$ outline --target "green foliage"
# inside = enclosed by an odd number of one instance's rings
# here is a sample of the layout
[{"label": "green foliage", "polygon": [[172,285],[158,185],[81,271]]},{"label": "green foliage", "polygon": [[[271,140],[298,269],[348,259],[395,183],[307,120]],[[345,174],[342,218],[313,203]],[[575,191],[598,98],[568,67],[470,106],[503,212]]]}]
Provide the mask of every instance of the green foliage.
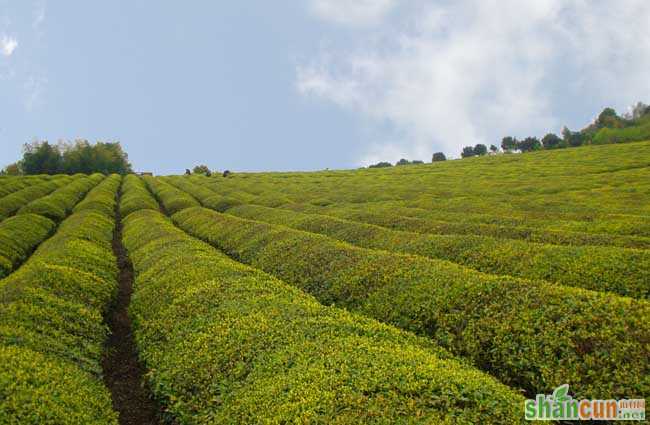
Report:
[{"label": "green foliage", "polygon": [[319,305],[313,298],[261,272],[234,262],[207,245],[181,232],[157,211],[140,211],[132,214],[125,220],[124,241],[136,270],[136,289],[130,311],[136,326],[135,334],[141,357],[150,371],[148,376],[156,396],[178,423],[443,423],[521,423],[522,397],[490,377],[462,364],[428,341],[342,310]]},{"label": "green foliage", "polygon": [[122,187],[122,195],[120,203],[120,213],[122,217],[126,217],[132,212],[143,209],[159,210],[159,206],[158,202],[153,197],[147,188],[144,182],[140,177],[133,175],[127,175],[124,179]]},{"label": "green foliage", "polygon": [[56,190],[73,181],[73,178],[66,176],[47,181],[33,184],[22,189],[14,192],[0,199],[0,219],[3,219],[13,214],[24,206],[38,199],[46,196]]},{"label": "green foliage", "polygon": [[[74,213],[62,223],[54,236],[43,243],[23,266],[0,282],[0,365],[0,417],[7,423],[34,424],[46,423],[67,424],[117,424],[117,415],[112,409],[110,393],[103,385],[101,375],[101,359],[107,328],[103,322],[103,314],[116,294],[117,284],[117,269],[111,246],[114,223],[113,216],[102,213],[103,209],[90,208]],[[88,195],[90,205],[94,196],[105,198],[103,191],[98,190]]]},{"label": "green foliage", "polygon": [[[325,304],[335,304],[431,338],[443,347],[470,360],[477,366],[496,376],[504,383],[527,390],[530,394],[551,389],[568,381],[580,396],[609,397],[646,393],[650,388],[650,376],[637,366],[647,358],[646,336],[650,333],[650,304],[644,301],[539,282],[525,281],[503,276],[490,276],[447,262],[354,247],[319,235],[238,218],[199,208],[190,208],[175,214],[172,219],[184,230],[207,241],[241,261],[268,272],[310,293]],[[557,353],[561,353],[562,363],[558,364]],[[588,373],[598,369],[598,374]]]},{"label": "green foliage", "polygon": [[128,160],[128,156],[122,149],[120,143],[110,143],[98,142],[93,145],[84,140],[78,140],[72,143],[53,145],[45,141],[37,141],[23,145],[23,159],[17,164],[22,173],[29,175],[36,174],[75,174],[80,173],[87,174],[98,173],[109,174],[113,173],[124,174],[131,172],[131,166]]},{"label": "green foliage", "polygon": [[23,158],[20,162],[20,167],[24,174],[56,174],[60,172],[62,165],[61,153],[56,145],[52,145],[46,141],[42,142],[34,142],[30,144],[25,144],[23,150],[24,153]]},{"label": "green foliage", "polygon": [[648,123],[636,126],[621,128],[601,128],[593,137],[592,143],[598,145],[605,144],[634,142],[646,140],[650,140],[650,120]]},{"label": "green foliage", "polygon": [[59,221],[66,217],[83,197],[105,177],[100,174],[95,174],[91,176],[78,178],[69,184],[56,190],[51,194],[38,199],[22,207],[17,214],[25,214],[30,213],[42,215],[55,221]]},{"label": "green foliage", "polygon": [[116,203],[115,198],[123,178],[117,174],[113,174],[105,179],[90,191],[84,200],[83,200],[74,207],[75,212],[87,210],[92,210],[100,212],[107,216],[113,216]]},{"label": "green foliage", "polygon": [[314,233],[322,233],[330,237],[367,248],[380,249],[452,261],[486,273],[501,275],[508,275],[535,280],[545,280],[566,285],[601,291],[608,291],[641,299],[650,298],[650,251],[607,247],[567,247],[531,243],[471,235],[425,235],[391,230],[376,226],[320,215],[310,215],[256,206],[247,205],[229,209],[228,213],[244,218],[258,220],[292,227]]},{"label": "green foliage", "polygon": [[34,214],[25,214],[6,219],[0,223],[0,278],[9,274],[16,266],[25,261],[34,249],[54,231],[56,224],[50,219]]},{"label": "green foliage", "polygon": [[24,173],[22,171],[19,163],[14,163],[8,165],[3,169],[0,171],[0,175],[17,176],[21,175]]},{"label": "green foliage", "polygon": [[543,137],[542,142],[544,149],[553,149],[557,148],[562,147],[562,139],[558,136],[557,135],[552,133],[549,133]]},{"label": "green foliage", "polygon": [[392,164],[388,162],[378,162],[380,163],[373,164],[368,166],[368,168],[381,168],[392,167]]},{"label": "green foliage", "polygon": [[199,174],[207,176],[211,176],[211,170],[205,165],[199,165],[194,167],[193,172],[195,174]]},{"label": "green foliage", "polygon": [[464,158],[466,158],[476,156],[476,151],[475,153],[474,147],[470,146],[465,146],[467,147],[463,147],[463,149],[461,153],[461,157]]},{"label": "green foliage", "polygon": [[150,176],[144,176],[143,178],[149,189],[153,194],[164,206],[168,213],[172,214],[185,208],[187,208],[200,205],[198,201],[193,197],[169,184],[161,179],[157,179]]},{"label": "green foliage", "polygon": [[446,161],[447,158],[443,152],[438,152],[434,153],[432,158],[432,162],[437,162]]},{"label": "green foliage", "polygon": [[477,156],[483,156],[487,154],[488,150],[486,145],[482,144],[476,144],[474,147],[474,154]]},{"label": "green foliage", "polygon": [[501,144],[501,148],[505,151],[512,151],[517,149],[518,147],[518,142],[515,138],[508,136],[504,137]]},{"label": "green foliage", "polygon": [[538,139],[534,137],[528,137],[523,140],[518,142],[517,147],[521,152],[527,152],[534,151],[542,149],[542,145]]}]

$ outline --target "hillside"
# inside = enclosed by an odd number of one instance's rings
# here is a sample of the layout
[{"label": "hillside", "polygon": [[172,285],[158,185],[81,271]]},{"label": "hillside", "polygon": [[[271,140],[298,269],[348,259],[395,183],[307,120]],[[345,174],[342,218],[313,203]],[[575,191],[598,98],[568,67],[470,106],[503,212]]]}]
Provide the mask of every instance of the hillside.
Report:
[{"label": "hillside", "polygon": [[98,175],[1,177],[0,185],[0,422],[38,423],[44,418],[54,423],[117,423],[117,412],[145,423],[157,423],[159,416],[181,423],[524,423],[524,400],[568,384],[572,397],[599,399],[643,398],[650,394],[650,149],[649,141],[477,157],[428,164],[357,170],[168,176]]}]

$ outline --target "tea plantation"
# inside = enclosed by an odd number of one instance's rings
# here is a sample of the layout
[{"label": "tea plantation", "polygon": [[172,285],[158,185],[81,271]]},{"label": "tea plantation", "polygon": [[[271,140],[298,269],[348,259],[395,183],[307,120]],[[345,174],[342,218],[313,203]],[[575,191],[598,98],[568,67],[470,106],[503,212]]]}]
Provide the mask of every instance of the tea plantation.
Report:
[{"label": "tea plantation", "polygon": [[524,401],[568,383],[572,397],[580,399],[629,399],[650,397],[650,141],[514,154],[502,154],[426,164],[355,170],[167,176],[101,175],[0,177],[0,424],[126,424],[122,412],[142,411],[141,423],[209,424],[214,423],[317,424],[524,423]]}]

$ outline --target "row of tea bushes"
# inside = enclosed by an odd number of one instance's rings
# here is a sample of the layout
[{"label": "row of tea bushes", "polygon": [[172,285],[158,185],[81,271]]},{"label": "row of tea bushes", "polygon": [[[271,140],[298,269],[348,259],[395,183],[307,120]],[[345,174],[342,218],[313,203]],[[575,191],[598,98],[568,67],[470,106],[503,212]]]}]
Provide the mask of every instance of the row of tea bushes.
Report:
[{"label": "row of tea bushes", "polygon": [[[31,213],[24,213],[7,219],[0,223],[0,278],[6,276],[15,268],[27,259],[31,252],[55,230],[57,222],[53,221],[47,217]],[[114,198],[121,179],[117,174],[106,179],[91,191],[92,195],[75,206],[74,211],[80,211],[86,209],[98,209],[105,214],[110,216],[114,212],[108,210],[111,206],[111,198]],[[72,183],[69,187],[76,187]]]},{"label": "row of tea bushes", "polygon": [[204,208],[190,208],[173,215],[174,222],[184,230],[212,244],[240,261],[268,272],[312,294],[324,304],[335,304],[431,338],[439,344],[499,378],[506,384],[525,389],[528,393],[547,392],[564,383],[569,383],[578,396],[598,398],[642,396],[650,391],[650,371],[648,367],[650,324],[650,302],[575,288],[485,274],[444,261],[355,247],[320,235],[218,213]]},{"label": "row of tea bushes", "polygon": [[48,195],[40,198],[26,205],[19,210],[18,214],[32,213],[44,216],[56,221],[60,221],[68,215],[79,201],[94,187],[105,178],[103,174],[94,174],[88,177],[83,177],[79,178]]},{"label": "row of tea bushes", "polygon": [[125,217],[135,211],[146,209],[158,210],[159,206],[156,200],[152,197],[143,180],[135,175],[128,175],[123,179],[122,194],[119,207],[121,217]]},{"label": "row of tea bushes", "polygon": [[[189,178],[173,177],[176,186],[194,195],[206,207],[223,212],[228,206],[219,208],[207,204],[193,192],[198,189],[190,187],[193,183],[202,188],[209,188],[221,194],[228,193],[228,198],[241,200],[229,206],[245,203],[273,207],[279,207],[311,213],[319,213],[395,229],[423,233],[455,235],[478,235],[509,239],[521,239],[531,242],[560,245],[582,245],[613,246],[646,249],[650,248],[650,237],[557,229],[541,227],[552,225],[570,225],[584,227],[584,222],[560,222],[546,219],[537,224],[535,220],[493,216],[485,210],[482,214],[439,210],[426,210],[421,208],[407,207],[405,201],[354,203],[339,203],[335,204],[322,198],[313,199],[313,190],[308,187],[301,187],[299,193],[293,195],[290,200],[284,193],[287,187],[258,184],[264,188],[263,196],[254,196],[242,190],[238,192],[208,178],[198,176]],[[243,190],[254,190],[244,185]],[[610,226],[621,221],[608,222]]]},{"label": "row of tea bushes", "polygon": [[189,194],[200,202],[204,206],[219,211],[223,211],[234,206],[243,204],[244,202],[240,199],[228,196],[224,196],[216,193],[211,189],[206,186],[197,184],[195,179],[186,177],[176,176],[170,176],[165,180],[169,183],[179,189]]},{"label": "row of tea bushes", "polygon": [[195,197],[206,207],[244,217],[293,227],[307,231],[326,234],[331,237],[368,248],[388,250],[447,260],[490,274],[507,275],[528,279],[542,280],[599,291],[608,291],[631,297],[647,299],[650,294],[650,251],[601,246],[561,246],[472,235],[431,235],[391,230],[382,227],[320,215],[310,215],[252,205],[231,205],[226,208],[214,208],[204,200],[213,198],[205,195],[206,189],[183,177],[170,178],[174,185]]},{"label": "row of tea bushes", "polygon": [[517,239],[539,243],[576,246],[584,245],[607,246],[613,246],[627,248],[650,249],[650,237],[583,232],[551,230],[519,225],[494,224],[459,220],[449,221],[459,217],[453,214],[442,220],[438,212],[435,216],[424,210],[400,206],[394,203],[380,206],[372,205],[338,205],[326,208],[302,204],[291,205],[290,209],[329,215],[337,217],[381,226],[394,229],[429,234],[466,235],[479,235],[505,239]]},{"label": "row of tea bushes", "polygon": [[17,191],[23,189],[32,185],[41,183],[46,181],[39,176],[30,176],[26,177],[13,177],[5,178],[0,180],[0,198],[1,198]]},{"label": "row of tea bushes", "polygon": [[200,205],[199,202],[190,195],[182,191],[162,180],[162,179],[149,176],[145,176],[144,179],[149,189],[161,203],[169,214],[172,214],[183,209]]},{"label": "row of tea bushes", "polygon": [[136,271],[136,291],[129,311],[134,319],[136,341],[154,393],[177,423],[434,423],[522,423],[523,397],[487,375],[452,358],[429,341],[336,308],[322,306],[314,298],[264,273],[231,260],[208,245],[185,234],[159,212],[143,209],[125,218],[124,241]]},{"label": "row of tea bushes", "polygon": [[0,199],[0,220],[7,218],[26,205],[53,192],[78,178],[79,177],[62,176],[58,177],[47,181],[30,186],[12,193]]},{"label": "row of tea bushes", "polygon": [[86,198],[84,199],[75,206],[73,210],[75,212],[87,210],[94,210],[108,216],[115,216],[116,197],[122,181],[122,177],[117,174],[112,174],[105,179],[91,190]]},{"label": "row of tea bushes", "polygon": [[34,214],[23,214],[6,219],[0,223],[0,278],[7,276],[13,269],[26,260],[33,250],[51,234],[56,229],[56,224],[51,220],[45,217]]},{"label": "row of tea bushes", "polygon": [[[104,341],[109,331],[101,318],[117,291],[117,268],[111,245],[115,223],[113,214],[107,214],[115,205],[115,195],[106,197],[105,186],[89,192],[87,205],[105,203],[104,207],[83,209],[73,214],[62,223],[53,237],[44,242],[24,265],[8,277],[0,281],[0,417],[3,423],[28,424],[117,424],[117,415],[112,408],[110,393],[102,383],[101,362]],[[113,179],[108,179],[103,185],[113,185]]]},{"label": "row of tea bushes", "polygon": [[428,235],[387,229],[383,227],[315,214],[306,214],[285,210],[252,205],[233,207],[226,212],[240,217],[284,225],[306,231],[323,234],[333,238],[364,247],[419,255],[431,258],[447,260],[490,274],[508,275],[535,280],[545,280],[565,285],[600,291],[608,291],[635,298],[646,299],[650,296],[650,250],[645,250],[595,246],[562,246],[530,243],[522,241],[498,239],[472,235]]}]

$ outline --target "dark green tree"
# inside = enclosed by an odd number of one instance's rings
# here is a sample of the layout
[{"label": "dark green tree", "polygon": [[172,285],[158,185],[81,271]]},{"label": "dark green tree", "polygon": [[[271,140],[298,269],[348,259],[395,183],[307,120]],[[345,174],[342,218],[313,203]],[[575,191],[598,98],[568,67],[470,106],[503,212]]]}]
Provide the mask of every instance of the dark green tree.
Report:
[{"label": "dark green tree", "polygon": [[501,148],[505,151],[510,152],[517,149],[518,143],[517,139],[510,136],[509,136],[502,138]]},{"label": "dark green tree", "polygon": [[211,172],[209,168],[205,165],[198,165],[193,168],[193,172],[194,174],[211,175]]},{"label": "dark green tree", "polygon": [[543,137],[542,142],[544,148],[547,149],[554,149],[560,147],[562,140],[560,137],[555,134],[551,133],[549,133]]},{"label": "dark green tree", "polygon": [[463,158],[472,157],[476,155],[474,149],[474,147],[470,146],[465,146],[467,147],[463,147],[463,149],[461,153],[461,157]]},{"label": "dark green tree", "polygon": [[381,168],[392,167],[392,164],[388,162],[379,162],[379,163],[368,166],[368,168]]},{"label": "dark green tree", "polygon": [[498,147],[496,145],[492,144],[490,146],[490,151],[494,153],[497,153],[498,151]]},{"label": "dark green tree", "polygon": [[62,158],[60,151],[58,147],[50,144],[46,141],[36,141],[24,145],[23,150],[23,158],[21,162],[21,167],[24,173],[28,175],[33,174],[56,174],[61,172]]},{"label": "dark green tree", "polygon": [[442,152],[437,152],[435,153],[434,153],[432,158],[432,162],[435,162],[446,161],[446,157],[444,153]]},{"label": "dark green tree", "polygon": [[482,156],[486,155],[488,150],[485,144],[476,144],[474,148],[474,154],[478,156]]},{"label": "dark green tree", "polygon": [[518,143],[518,149],[522,152],[527,152],[534,151],[542,149],[542,145],[541,143],[537,138],[533,137],[527,137],[527,138],[523,140]]}]

